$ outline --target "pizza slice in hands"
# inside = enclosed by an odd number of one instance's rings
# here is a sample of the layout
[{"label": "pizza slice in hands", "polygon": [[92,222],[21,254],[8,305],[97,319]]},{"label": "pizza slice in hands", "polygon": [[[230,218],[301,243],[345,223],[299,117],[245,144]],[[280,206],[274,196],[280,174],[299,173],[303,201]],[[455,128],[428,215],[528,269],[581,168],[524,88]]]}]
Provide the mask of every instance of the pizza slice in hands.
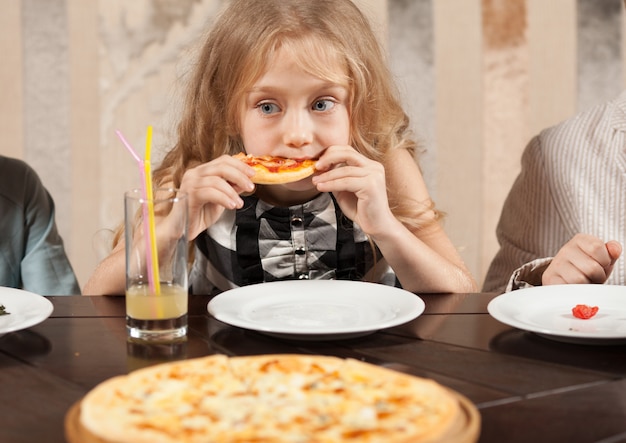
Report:
[{"label": "pizza slice in hands", "polygon": [[310,176],[315,172],[315,166],[316,160],[310,159],[295,159],[271,156],[267,155],[263,156],[255,156],[241,152],[232,156],[245,163],[254,169],[257,173],[251,179],[254,184],[283,184],[298,181]]}]

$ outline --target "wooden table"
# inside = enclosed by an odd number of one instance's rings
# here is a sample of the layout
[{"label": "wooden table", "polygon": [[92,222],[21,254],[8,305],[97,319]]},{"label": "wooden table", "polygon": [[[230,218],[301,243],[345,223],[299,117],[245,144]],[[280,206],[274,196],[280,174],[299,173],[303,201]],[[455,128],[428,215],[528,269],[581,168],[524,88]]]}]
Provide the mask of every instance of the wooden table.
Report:
[{"label": "wooden table", "polygon": [[33,328],[0,336],[0,442],[64,442],[63,420],[67,410],[89,390],[103,380],[156,362],[214,354],[245,355],[272,353],[305,353],[352,357],[407,373],[434,379],[466,396],[478,407],[482,418],[481,442],[595,442],[610,443],[626,441],[626,346],[595,346],[560,343],[509,327],[492,318],[485,307],[495,294],[422,295],[427,307],[425,313],[410,323],[363,337],[329,342],[296,342],[272,337],[226,325],[209,316],[205,309],[210,297],[191,296],[188,340],[175,346],[146,346],[128,342],[126,338],[123,297],[49,297],[55,307],[50,318]]}]

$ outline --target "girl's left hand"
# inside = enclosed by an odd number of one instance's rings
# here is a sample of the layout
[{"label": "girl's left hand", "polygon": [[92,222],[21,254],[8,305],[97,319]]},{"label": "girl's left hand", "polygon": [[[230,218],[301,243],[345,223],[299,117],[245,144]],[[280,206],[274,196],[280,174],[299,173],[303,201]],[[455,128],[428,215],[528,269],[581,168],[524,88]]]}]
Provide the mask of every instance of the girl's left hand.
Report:
[{"label": "girl's left hand", "polygon": [[373,236],[389,227],[389,220],[394,218],[389,206],[386,187],[385,172],[383,165],[362,155],[350,146],[331,146],[325,151],[316,164],[316,168],[321,172],[313,177],[313,183],[320,192],[332,192],[345,215],[360,226],[366,234]]}]

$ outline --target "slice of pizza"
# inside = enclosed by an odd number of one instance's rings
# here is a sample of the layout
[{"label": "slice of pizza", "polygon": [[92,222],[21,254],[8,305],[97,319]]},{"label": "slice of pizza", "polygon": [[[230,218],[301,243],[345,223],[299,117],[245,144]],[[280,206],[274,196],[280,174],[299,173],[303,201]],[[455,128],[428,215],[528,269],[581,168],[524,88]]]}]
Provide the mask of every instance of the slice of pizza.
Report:
[{"label": "slice of pizza", "polygon": [[242,152],[232,156],[235,158],[242,161],[254,169],[256,173],[251,179],[254,184],[283,184],[298,181],[310,176],[315,172],[315,166],[316,160],[308,159],[297,159],[269,156],[253,156]]}]

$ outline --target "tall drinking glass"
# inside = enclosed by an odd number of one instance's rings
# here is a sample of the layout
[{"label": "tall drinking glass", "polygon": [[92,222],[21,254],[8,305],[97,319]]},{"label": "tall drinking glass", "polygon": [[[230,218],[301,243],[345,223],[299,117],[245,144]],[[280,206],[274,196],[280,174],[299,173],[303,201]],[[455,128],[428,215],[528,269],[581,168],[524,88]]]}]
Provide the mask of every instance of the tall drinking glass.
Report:
[{"label": "tall drinking glass", "polygon": [[141,189],[125,192],[126,291],[126,323],[129,336],[136,339],[165,341],[178,340],[186,337],[187,331],[188,296],[188,212],[186,195],[175,189],[160,189],[155,191],[153,200],[146,200]]}]

